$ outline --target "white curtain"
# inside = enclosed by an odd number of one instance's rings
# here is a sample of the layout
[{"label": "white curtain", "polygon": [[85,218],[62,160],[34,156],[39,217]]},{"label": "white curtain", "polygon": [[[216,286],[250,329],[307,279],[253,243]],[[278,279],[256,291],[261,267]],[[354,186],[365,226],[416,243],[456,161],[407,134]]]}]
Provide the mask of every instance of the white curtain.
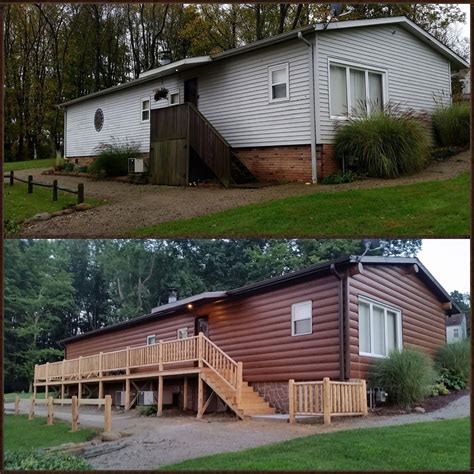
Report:
[{"label": "white curtain", "polygon": [[369,309],[369,305],[361,302],[359,305],[359,351],[369,353],[371,352],[370,341],[370,330]]},{"label": "white curtain", "polygon": [[365,72],[360,70],[350,69],[350,79],[351,101],[351,113],[356,116],[360,116],[365,115],[366,111],[366,95],[365,76]]},{"label": "white curtain", "polygon": [[347,97],[346,69],[343,67],[332,65],[330,67],[330,83],[331,95],[330,99],[331,107],[331,116],[348,116]]},{"label": "white curtain", "polygon": [[373,321],[374,329],[373,327],[374,341],[374,345],[373,352],[380,355],[386,355],[385,344],[385,339],[384,316],[384,310],[378,307],[373,306]]},{"label": "white curtain", "polygon": [[383,100],[383,96],[382,75],[375,73],[369,73],[369,86],[370,106],[371,112],[380,111],[384,107]]},{"label": "white curtain", "polygon": [[392,351],[396,349],[397,347],[396,335],[397,317],[396,313],[391,311],[387,311],[387,354]]}]

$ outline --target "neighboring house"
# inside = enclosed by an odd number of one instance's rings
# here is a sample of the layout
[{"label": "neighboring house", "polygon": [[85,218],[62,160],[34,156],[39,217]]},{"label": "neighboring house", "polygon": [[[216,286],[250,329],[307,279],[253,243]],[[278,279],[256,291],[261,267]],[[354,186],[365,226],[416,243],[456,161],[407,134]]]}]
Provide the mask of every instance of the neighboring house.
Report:
[{"label": "neighboring house", "polygon": [[[316,265],[282,276],[251,284],[234,290],[210,292],[171,302],[156,308],[149,314],[64,340],[66,361],[36,367],[34,387],[57,387],[71,394],[85,392],[102,394],[125,390],[124,404],[127,408],[133,405],[138,391],[162,391],[161,400],[174,406],[196,408],[201,400],[204,382],[238,414],[245,415],[288,411],[288,380],[315,381],[327,377],[338,380],[366,378],[369,366],[376,359],[386,357],[393,350],[407,348],[419,349],[431,355],[446,342],[445,315],[460,312],[447,293],[416,258],[352,256]],[[244,406],[235,401],[238,392],[243,389],[249,402]]]},{"label": "neighboring house", "polygon": [[466,315],[462,313],[458,314],[455,314],[446,318],[446,334],[447,342],[450,343],[459,341],[468,337],[467,332],[467,326]]},{"label": "neighboring house", "polygon": [[[261,181],[285,180],[313,182],[338,170],[332,146],[336,127],[347,119],[348,115],[359,115],[392,103],[422,114],[433,111],[436,98],[451,99],[451,73],[469,66],[466,61],[406,17],[367,20],[342,21],[309,26],[214,55],[184,59],[143,73],[138,79],[64,103],[65,157],[77,163],[89,163],[98,152],[97,145],[113,139],[135,141],[145,159],[150,159],[151,182],[159,184],[181,184],[215,175],[226,185],[233,180],[233,171],[242,165]],[[155,92],[165,88],[166,97],[155,101]]]}]

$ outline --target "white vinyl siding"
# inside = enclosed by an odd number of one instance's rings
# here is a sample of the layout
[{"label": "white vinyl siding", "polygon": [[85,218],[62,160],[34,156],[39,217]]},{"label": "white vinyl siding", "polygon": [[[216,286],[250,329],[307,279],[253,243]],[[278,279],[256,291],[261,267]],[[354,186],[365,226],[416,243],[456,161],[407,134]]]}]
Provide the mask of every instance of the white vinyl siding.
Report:
[{"label": "white vinyl siding", "polygon": [[435,107],[433,96],[449,95],[451,90],[450,79],[450,65],[447,59],[399,25],[382,25],[341,30],[331,30],[331,26],[325,31],[317,32],[317,50],[315,55],[316,87],[319,102],[316,107],[318,126],[317,143],[332,143],[337,121],[330,117],[330,108],[328,62],[330,58],[343,64],[348,63],[362,64],[369,68],[386,71],[387,87],[386,95],[390,103],[399,104],[403,109],[411,108],[417,111],[433,111]]},{"label": "white vinyl siding", "polygon": [[360,297],[358,305],[359,307],[359,354],[371,357],[387,357],[394,350],[402,350],[402,335],[401,314],[400,310],[391,307],[381,302]]},{"label": "white vinyl siding", "polygon": [[312,301],[306,301],[298,303],[292,305],[291,310],[292,336],[307,335],[312,333]]}]

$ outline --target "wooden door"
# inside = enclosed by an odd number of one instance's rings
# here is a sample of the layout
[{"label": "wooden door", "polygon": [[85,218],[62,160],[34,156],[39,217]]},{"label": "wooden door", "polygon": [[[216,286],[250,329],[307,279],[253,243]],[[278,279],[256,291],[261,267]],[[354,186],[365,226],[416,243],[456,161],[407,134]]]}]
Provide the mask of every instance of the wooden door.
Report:
[{"label": "wooden door", "polygon": [[184,102],[189,102],[193,104],[197,109],[198,105],[198,85],[197,78],[193,78],[185,81],[184,82]]},{"label": "wooden door", "polygon": [[150,165],[149,169],[150,175],[150,180],[152,184],[170,185],[186,185],[188,182],[188,152],[186,139],[175,139],[156,142],[151,142],[150,157]]}]

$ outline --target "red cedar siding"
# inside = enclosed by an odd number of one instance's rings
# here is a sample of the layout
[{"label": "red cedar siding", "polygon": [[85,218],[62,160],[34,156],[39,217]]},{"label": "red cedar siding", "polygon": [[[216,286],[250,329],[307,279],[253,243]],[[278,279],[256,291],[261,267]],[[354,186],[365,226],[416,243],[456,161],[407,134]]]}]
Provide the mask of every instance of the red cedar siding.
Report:
[{"label": "red cedar siding", "polygon": [[415,348],[420,349],[431,355],[442,345],[446,342],[445,327],[445,313],[439,300],[416,274],[405,274],[403,267],[387,266],[372,266],[364,265],[364,272],[350,278],[349,283],[350,350],[351,354],[351,365],[350,378],[366,378],[368,368],[373,359],[359,355],[358,322],[358,296],[366,296],[400,309],[402,314],[402,336],[404,348]]},{"label": "red cedar siding", "polygon": [[[209,316],[209,336],[219,347],[236,360],[244,363],[244,380],[266,382],[287,380],[292,377],[298,380],[320,379],[325,376],[339,379],[339,327],[338,282],[335,277],[329,276],[319,279],[313,279],[302,283],[290,285],[237,300],[207,305],[186,314],[162,318],[155,321],[70,343],[67,347],[67,357],[72,358],[121,349],[145,344],[147,335],[156,333],[159,339],[167,340],[176,338],[176,329],[188,326],[189,335],[193,334],[195,317],[205,315]],[[304,336],[291,336],[291,304],[310,299],[313,301],[313,334]]]}]

